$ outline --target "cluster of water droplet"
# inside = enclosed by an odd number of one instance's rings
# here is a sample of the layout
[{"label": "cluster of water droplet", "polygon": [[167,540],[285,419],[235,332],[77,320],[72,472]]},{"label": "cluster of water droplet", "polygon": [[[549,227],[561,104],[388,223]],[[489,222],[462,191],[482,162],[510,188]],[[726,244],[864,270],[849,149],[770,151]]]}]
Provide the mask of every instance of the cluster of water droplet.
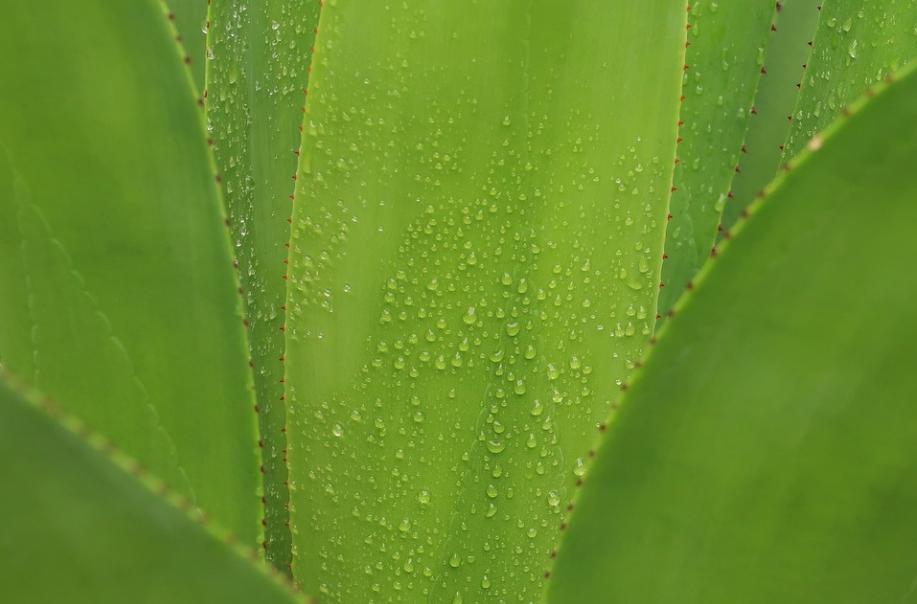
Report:
[{"label": "cluster of water droplet", "polygon": [[823,7],[813,53],[807,69],[799,102],[794,117],[793,128],[787,143],[785,156],[789,158],[795,155],[809,139],[837,118],[845,107],[860,97],[868,88],[907,64],[917,46],[917,3],[912,0],[891,0],[886,2],[865,2],[860,4],[828,3]]},{"label": "cluster of water droplet", "polygon": [[268,3],[227,2],[216,3],[211,10],[207,42],[208,68],[207,115],[209,136],[212,142],[230,220],[234,254],[243,291],[258,404],[265,482],[268,557],[286,565],[287,528],[284,449],[283,365],[279,362],[284,349],[282,308],[286,293],[284,276],[293,188],[302,117],[303,89],[306,85],[317,5],[302,8],[289,2]]},{"label": "cluster of water droplet", "polygon": [[[661,200],[670,168],[645,150],[639,137],[626,142],[602,136],[608,118],[577,106],[551,111],[557,89],[546,85],[538,102],[526,101],[526,73],[519,73],[520,86],[500,94],[475,96],[490,78],[513,66],[508,58],[446,70],[435,61],[412,63],[427,38],[424,13],[415,9],[399,15],[399,26],[388,43],[400,50],[369,64],[353,61],[339,44],[334,20],[323,26],[319,55],[324,70],[312,85],[291,245],[291,295],[287,323],[290,444],[297,575],[329,601],[536,601],[565,506],[585,468],[584,458],[624,376],[640,356],[653,326],[664,210]],[[456,47],[475,43],[452,31]],[[355,65],[353,72],[336,71],[334,65]]]}]

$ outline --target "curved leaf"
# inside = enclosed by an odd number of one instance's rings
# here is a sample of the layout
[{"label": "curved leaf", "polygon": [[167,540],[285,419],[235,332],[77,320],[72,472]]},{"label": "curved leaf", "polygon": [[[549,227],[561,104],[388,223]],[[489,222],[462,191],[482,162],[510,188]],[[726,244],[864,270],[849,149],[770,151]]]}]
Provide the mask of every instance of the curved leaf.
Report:
[{"label": "curved leaf", "polygon": [[320,3],[316,0],[229,0],[211,4],[208,43],[212,53],[207,75],[207,114],[217,162],[220,168],[246,306],[259,415],[261,442],[264,448],[265,542],[266,555],[278,568],[288,571],[291,556],[284,426],[283,375],[284,340],[283,335],[286,261],[292,208],[291,198],[300,142],[303,96]]},{"label": "curved leaf", "polygon": [[0,356],[3,366],[23,376],[99,430],[248,543],[255,543],[259,530],[257,438],[246,349],[222,208],[204,138],[203,122],[162,5],[154,0],[111,2],[105,0],[33,2],[18,0],[6,4],[0,26],[0,53],[15,60],[0,61],[0,191],[1,257],[0,290],[4,301],[0,318]]},{"label": "curved leaf", "polygon": [[0,479],[6,496],[0,497],[0,515],[8,520],[0,536],[0,578],[4,601],[25,604],[67,602],[75,604],[170,603],[291,603],[299,601],[286,587],[244,558],[242,547],[227,545],[228,538],[186,514],[187,500],[173,495],[167,500],[161,485],[130,459],[112,450],[105,440],[88,432],[84,425],[63,414],[57,406],[11,386],[7,376],[0,374]]},{"label": "curved leaf", "polygon": [[783,2],[776,23],[777,29],[770,43],[765,63],[766,74],[762,76],[754,104],[754,108],[747,132],[739,169],[734,175],[728,201],[723,212],[723,230],[730,228],[754,199],[777,174],[786,139],[791,127],[790,119],[800,95],[800,86],[813,46],[813,41],[821,12],[822,0],[788,0]]},{"label": "curved leaf", "polygon": [[[185,51],[185,60],[190,67],[194,83],[198,92],[204,89],[204,81],[206,60],[205,33],[208,29],[209,25],[207,12],[212,0],[164,0],[170,9],[169,18],[174,22],[179,36],[178,40]],[[223,1],[215,3],[222,6]]]},{"label": "curved leaf", "polygon": [[917,58],[917,0],[832,0],[825,3],[815,38],[815,46],[807,68],[784,154],[784,158],[792,158],[804,147],[809,139],[832,122],[848,104],[854,101],[867,89]]},{"label": "curved leaf", "polygon": [[286,332],[294,576],[329,602],[538,600],[562,512],[575,484],[596,422],[608,414],[608,387],[625,378],[653,328],[668,193],[671,183],[685,27],[685,6],[678,0],[651,2],[576,0],[447,3],[418,0],[391,4],[338,0],[323,7],[306,116],[303,150],[296,194]]},{"label": "curved leaf", "polygon": [[770,45],[771,29],[775,12],[773,0],[756,0],[752,2],[724,2],[701,0],[691,4],[683,93],[684,99],[680,115],[679,143],[670,208],[671,219],[667,228],[662,278],[663,287],[659,297],[659,309],[663,313],[668,310],[705,261],[714,242],[729,186],[736,166],[758,82],[765,50]]},{"label": "curved leaf", "polygon": [[917,153],[917,70],[817,139],[764,201],[752,205],[750,220],[702,274],[695,291],[682,300],[628,394],[588,475],[560,553],[551,592],[553,602],[614,601],[652,603],[844,603],[917,601],[914,578],[917,567],[917,408],[913,403],[917,385],[917,314],[913,313],[917,274],[910,266],[917,249],[911,230],[917,219],[917,184],[909,170]]}]

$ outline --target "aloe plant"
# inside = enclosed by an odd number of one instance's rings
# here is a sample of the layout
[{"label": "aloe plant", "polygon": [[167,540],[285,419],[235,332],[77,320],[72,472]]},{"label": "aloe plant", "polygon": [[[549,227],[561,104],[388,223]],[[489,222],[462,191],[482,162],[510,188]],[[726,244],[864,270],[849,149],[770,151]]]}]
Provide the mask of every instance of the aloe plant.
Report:
[{"label": "aloe plant", "polygon": [[35,3],[14,0],[0,27],[0,440],[3,513],[14,525],[0,537],[0,595],[10,602],[467,602],[865,602],[914,600],[915,432],[910,258],[917,141],[917,1],[698,2],[609,0],[472,2],[318,0]]}]

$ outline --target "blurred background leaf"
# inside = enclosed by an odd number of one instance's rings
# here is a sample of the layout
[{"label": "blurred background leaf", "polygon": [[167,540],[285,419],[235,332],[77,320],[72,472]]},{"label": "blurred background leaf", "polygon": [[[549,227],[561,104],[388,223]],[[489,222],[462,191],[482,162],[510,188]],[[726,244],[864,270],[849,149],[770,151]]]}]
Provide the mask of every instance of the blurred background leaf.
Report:
[{"label": "blurred background leaf", "polygon": [[0,479],[6,494],[0,501],[0,514],[9,520],[0,535],[0,581],[4,601],[19,604],[46,604],[53,601],[80,604],[163,603],[187,604],[205,602],[282,604],[300,601],[289,588],[244,558],[243,547],[227,545],[227,537],[187,514],[187,499],[164,492],[162,484],[145,473],[137,463],[111,448],[107,440],[87,431],[85,425],[62,413],[57,405],[12,385],[4,373],[0,377],[0,457],[16,462],[0,464]]},{"label": "blurred background leaf", "polygon": [[0,96],[0,209],[0,290],[4,291],[0,323],[0,362],[93,426],[250,545],[258,541],[260,515],[257,438],[247,351],[223,211],[205,142],[203,120],[162,5],[154,0],[113,3],[102,0],[31,2],[17,0],[6,4],[0,27],[0,54],[17,59],[0,61],[0,78],[6,92]]}]

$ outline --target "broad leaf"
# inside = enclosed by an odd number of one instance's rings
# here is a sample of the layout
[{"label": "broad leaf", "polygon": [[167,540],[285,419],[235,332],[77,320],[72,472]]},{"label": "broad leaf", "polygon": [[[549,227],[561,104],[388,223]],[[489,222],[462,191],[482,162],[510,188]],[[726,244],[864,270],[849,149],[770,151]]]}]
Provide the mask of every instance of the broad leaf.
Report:
[{"label": "broad leaf", "polygon": [[164,491],[162,484],[148,474],[135,462],[111,448],[106,440],[89,432],[85,425],[63,414],[57,405],[13,387],[6,375],[0,376],[0,478],[6,496],[0,497],[0,513],[7,521],[0,536],[0,581],[4,601],[19,604],[44,604],[61,601],[74,604],[171,603],[291,603],[299,601],[288,588],[243,557],[246,552],[200,519],[187,515],[188,501]]},{"label": "broad leaf", "polygon": [[641,3],[628,1],[374,2],[339,0],[325,4],[309,88],[301,166],[295,199],[287,323],[287,372],[294,576],[328,602],[432,601],[436,602],[537,601],[567,501],[579,477],[596,423],[607,415],[613,390],[640,357],[653,328],[668,194],[671,184],[685,34],[685,5],[675,0]]},{"label": "broad leaf", "polygon": [[759,85],[738,171],[734,176],[728,201],[723,213],[722,224],[725,230],[735,224],[742,212],[777,174],[786,138],[790,130],[792,114],[799,98],[801,82],[813,47],[813,42],[823,0],[785,0],[781,5],[776,24],[777,30],[773,35],[765,61],[765,72]]},{"label": "broad leaf", "polygon": [[246,346],[223,212],[205,142],[202,117],[162,5],[154,0],[68,2],[8,1],[0,25],[0,55],[14,59],[0,61],[0,191],[1,259],[0,364],[24,377],[98,429],[247,543],[255,543],[259,530],[257,438]]},{"label": "broad leaf", "polygon": [[663,265],[659,309],[663,314],[668,310],[705,261],[714,242],[730,183],[736,167],[760,75],[765,50],[769,45],[775,10],[773,0],[755,0],[751,2],[728,2],[702,0],[691,3],[683,89],[683,103],[680,115],[678,158],[675,170],[670,206],[671,219],[667,229],[665,251],[667,257]]},{"label": "broad leaf", "polygon": [[917,184],[910,171],[917,152],[917,70],[820,136],[762,201],[751,206],[752,216],[699,278],[697,289],[684,298],[631,387],[589,472],[560,553],[551,591],[552,602],[620,602],[706,604],[916,602],[914,578],[917,567],[917,412],[913,395],[917,390],[917,315],[913,312],[917,275],[910,266],[917,250],[912,231],[917,218]]},{"label": "broad leaf", "polygon": [[266,506],[265,548],[268,559],[286,571],[290,562],[290,540],[284,427],[286,418],[283,400],[284,310],[286,264],[295,173],[308,68],[320,4],[317,0],[228,0],[211,4],[208,43],[211,54],[207,76],[207,114],[217,162],[220,168],[246,306],[264,460],[264,487]]}]

